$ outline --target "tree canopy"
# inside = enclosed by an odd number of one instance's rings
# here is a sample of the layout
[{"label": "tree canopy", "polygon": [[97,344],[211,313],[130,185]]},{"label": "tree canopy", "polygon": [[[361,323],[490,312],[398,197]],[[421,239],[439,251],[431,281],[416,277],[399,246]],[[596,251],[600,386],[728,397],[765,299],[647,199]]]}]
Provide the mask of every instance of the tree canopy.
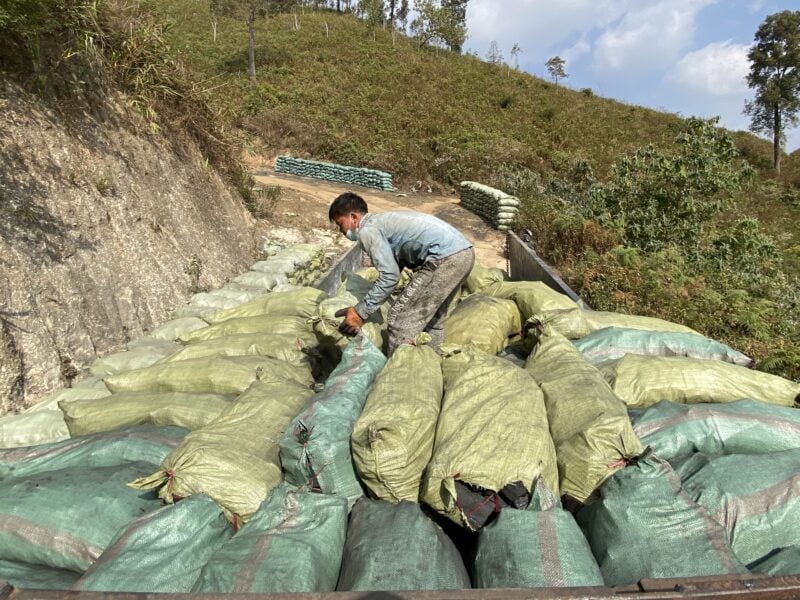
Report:
[{"label": "tree canopy", "polygon": [[745,102],[745,113],[751,117],[751,130],[757,133],[771,133],[773,137],[775,171],[780,172],[781,150],[785,136],[785,128],[797,125],[800,108],[800,11],[786,11],[768,16],[760,26],[755,36],[755,43],[747,54],[751,64],[750,71],[747,77],[748,85],[755,90],[755,96],[753,100]]},{"label": "tree canopy", "polygon": [[545,64],[549,73],[557,86],[559,79],[567,78],[568,76],[565,70],[565,61],[559,56],[554,56],[548,60]]},{"label": "tree canopy", "polygon": [[431,43],[443,44],[454,51],[460,52],[466,39],[466,25],[465,20],[467,0],[415,0],[415,8],[417,15],[411,24],[411,34],[418,38],[421,46]]}]

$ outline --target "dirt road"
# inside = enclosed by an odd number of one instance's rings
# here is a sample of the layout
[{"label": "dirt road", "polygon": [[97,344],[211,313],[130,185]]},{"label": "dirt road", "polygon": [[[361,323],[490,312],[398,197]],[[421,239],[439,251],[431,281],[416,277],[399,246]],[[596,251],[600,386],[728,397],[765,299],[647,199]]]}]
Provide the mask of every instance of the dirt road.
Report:
[{"label": "dirt road", "polygon": [[414,210],[437,216],[457,228],[474,244],[477,258],[485,266],[505,268],[504,248],[506,236],[493,228],[476,215],[462,208],[455,196],[439,196],[423,193],[400,194],[276,173],[268,170],[259,170],[252,173],[259,187],[279,186],[281,190],[280,198],[272,209],[274,222],[284,227],[330,229],[327,214],[329,205],[336,196],[345,191],[354,191],[363,197],[368,204],[371,212],[383,212],[395,210]]}]

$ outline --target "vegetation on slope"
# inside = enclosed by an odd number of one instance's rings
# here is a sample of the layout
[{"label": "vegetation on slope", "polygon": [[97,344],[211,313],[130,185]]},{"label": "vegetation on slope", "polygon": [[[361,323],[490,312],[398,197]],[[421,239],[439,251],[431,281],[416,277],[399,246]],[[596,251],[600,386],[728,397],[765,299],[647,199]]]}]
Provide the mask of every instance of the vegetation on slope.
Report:
[{"label": "vegetation on slope", "polygon": [[0,8],[0,73],[39,94],[69,122],[70,110],[87,111],[102,119],[108,116],[106,99],[120,90],[124,93],[130,105],[141,113],[146,128],[142,133],[161,134],[180,155],[189,141],[198,145],[211,164],[246,196],[252,186],[252,178],[238,159],[235,145],[197,87],[195,78],[179,55],[171,49],[167,40],[168,25],[154,15],[145,4],[120,0],[10,0]]}]

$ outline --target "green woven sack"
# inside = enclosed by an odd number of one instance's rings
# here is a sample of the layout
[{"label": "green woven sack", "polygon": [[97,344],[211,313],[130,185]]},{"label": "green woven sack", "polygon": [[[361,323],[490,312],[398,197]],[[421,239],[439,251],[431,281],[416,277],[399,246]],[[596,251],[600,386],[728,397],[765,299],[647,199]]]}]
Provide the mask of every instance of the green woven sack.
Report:
[{"label": "green woven sack", "polygon": [[778,376],[723,362],[699,360],[679,357],[646,357],[627,355],[621,359],[603,364],[600,369],[616,394],[630,407],[647,407],[664,400],[680,403],[724,403],[749,398],[777,405],[791,406],[800,401],[800,383],[794,383]]},{"label": "green woven sack", "polygon": [[[344,320],[344,317],[335,317],[337,312],[358,303],[358,298],[346,292],[344,296],[336,296],[320,303],[317,315],[309,320],[315,332],[323,341],[323,345],[332,343],[342,350],[349,344],[351,337],[344,335],[339,331],[339,327]],[[384,303],[381,308],[371,315],[362,326],[360,330],[361,334],[368,339],[380,350],[384,350],[388,344],[388,324],[387,320],[388,308],[388,303]]]},{"label": "green woven sack", "polygon": [[319,303],[328,296],[318,289],[305,287],[285,292],[274,292],[234,308],[218,312],[206,318],[207,322],[212,325],[228,320],[249,317],[268,316],[293,316],[309,318],[315,314]]},{"label": "green woven sack", "polygon": [[191,344],[235,335],[254,334],[287,335],[307,340],[311,330],[306,317],[280,315],[276,316],[267,315],[230,319],[183,335],[178,339],[184,344]]},{"label": "green woven sack", "polygon": [[101,378],[91,377],[70,388],[64,388],[40,400],[21,414],[25,414],[45,410],[57,410],[59,402],[63,400],[85,400],[105,398],[111,396],[111,392],[107,387]]},{"label": "green woven sack", "polygon": [[792,545],[775,551],[762,560],[750,566],[750,570],[754,573],[773,576],[800,575],[800,545]]},{"label": "green woven sack", "polygon": [[68,468],[25,477],[5,479],[0,486],[0,560],[28,563],[83,572],[96,560],[121,528],[143,514],[156,509],[160,503],[154,495],[141,493],[127,488],[125,482],[149,472],[152,468],[151,463],[134,462],[113,467],[95,468]]},{"label": "green woven sack", "polygon": [[577,308],[577,304],[567,296],[556,291],[544,283],[535,281],[521,281],[517,282],[503,282],[493,284],[480,291],[482,295],[511,300],[515,302],[522,316],[522,320],[526,321],[535,315],[544,311]]},{"label": "green woven sack", "polygon": [[800,411],[792,408],[772,405],[757,401],[745,399],[728,404],[701,404],[687,405],[664,401],[652,406],[633,418],[634,430],[645,445],[649,446],[658,456],[666,460],[696,452],[711,454],[760,454],[800,448]]},{"label": "green woven sack", "polygon": [[171,425],[192,430],[202,427],[217,417],[225,409],[235,397],[220,394],[175,392],[154,393],[146,392],[116,393],[112,397],[99,401],[62,401],[59,405],[71,435],[78,436],[103,432],[146,424],[159,425]]},{"label": "green woven sack", "polygon": [[358,501],[353,509],[348,529],[341,572],[337,589],[341,591],[377,591],[469,589],[470,580],[458,551],[453,543],[433,521],[425,515],[418,504],[404,501],[397,504],[363,498]]},{"label": "green woven sack", "polygon": [[309,355],[303,350],[316,347],[317,343],[316,337],[310,330],[307,335],[301,337],[289,335],[257,333],[253,334],[233,335],[190,344],[165,359],[163,363],[173,362],[215,356],[264,356],[277,359],[295,365],[310,365]]},{"label": "green woven sack", "polygon": [[603,578],[586,539],[570,513],[557,506],[553,506],[546,510],[502,510],[497,518],[481,530],[478,539],[477,550],[472,569],[475,588],[536,588],[604,586]]},{"label": "green woven sack", "polygon": [[552,310],[544,311],[532,317],[535,321],[548,324],[556,331],[571,340],[583,338],[597,331],[611,327],[616,327],[651,331],[697,333],[688,327],[651,317],[637,316],[618,313],[587,310],[579,308]]},{"label": "green woven sack", "polygon": [[708,511],[694,502],[681,485],[680,479],[667,462],[651,456],[614,474],[600,489],[601,499],[578,512],[577,519],[589,542],[607,585],[614,586],[633,584],[643,579],[745,574],[746,569],[731,551],[727,533]]},{"label": "green woven sack", "polygon": [[172,319],[186,318],[195,317],[207,322],[206,319],[220,310],[213,307],[206,307],[191,305],[185,305],[187,306],[182,306],[174,310],[170,315]]},{"label": "green woven sack", "polygon": [[289,282],[285,274],[278,272],[268,273],[261,271],[248,271],[233,279],[233,282],[247,286],[263,289],[268,292],[278,285]]},{"label": "green woven sack", "polygon": [[358,334],[346,347],[340,363],[326,381],[324,390],[315,397],[313,402],[292,421],[280,443],[280,456],[287,481],[296,486],[307,486],[323,493],[346,497],[351,504],[364,493],[355,474],[350,448],[350,440],[354,424],[362,410],[372,383],[386,363],[386,358],[367,337]]},{"label": "green woven sack", "polygon": [[168,503],[199,493],[206,493],[224,508],[228,517],[236,525],[247,520],[282,479],[278,451],[278,442],[292,419],[309,401],[314,394],[308,386],[288,380],[257,381],[217,418],[206,426],[190,433],[183,441],[161,464],[161,469],[149,477],[140,478],[130,485],[139,489],[159,488],[159,496]]},{"label": "green woven sack", "polygon": [[702,454],[696,454],[676,468],[686,491],[693,500],[708,510],[711,515],[726,528],[730,536],[731,546],[737,557],[746,564],[762,559],[775,549],[796,543],[800,537],[800,448],[781,452],[753,455],[733,455],[713,457]]},{"label": "green woven sack", "polygon": [[464,288],[468,294],[480,293],[486,288],[494,284],[501,283],[507,280],[507,274],[502,270],[498,268],[488,268],[484,267],[476,260],[470,273],[464,283]]},{"label": "green woven sack", "polygon": [[111,545],[75,584],[72,590],[91,591],[156,593],[173,593],[190,592],[205,563],[233,534],[218,505],[206,495],[201,494],[141,517],[122,530]]},{"label": "green woven sack", "polygon": [[81,467],[109,467],[137,461],[158,465],[178,444],[188,432],[185,428],[173,427],[158,427],[149,425],[110,433],[103,433],[73,438],[64,441],[24,448],[0,450],[0,481],[13,477],[25,477],[66,468]]},{"label": "green woven sack", "polygon": [[473,530],[476,524],[464,510],[459,484],[495,493],[501,492],[507,486],[520,482],[530,496],[536,488],[545,488],[557,494],[558,484],[555,450],[550,436],[542,392],[526,372],[504,359],[489,355],[471,347],[466,347],[443,359],[444,397],[436,431],[433,455],[424,475],[421,498],[426,503],[455,522]]},{"label": "green woven sack", "polygon": [[590,364],[566,338],[546,326],[533,334],[539,342],[526,363],[526,369],[543,391],[551,435],[556,448],[561,494],[582,503],[587,501],[594,491],[609,477],[629,460],[642,453],[643,447],[634,432],[624,404],[611,390],[596,367]]},{"label": "green woven sack", "polygon": [[447,344],[462,345],[470,344],[483,351],[490,354],[498,354],[507,344],[509,337],[521,332],[521,320],[519,311],[516,304],[512,301],[477,295],[472,295],[460,302],[453,312],[447,319],[445,325],[445,340]]},{"label": "green woven sack", "polygon": [[443,386],[440,357],[429,346],[404,344],[397,349],[377,378],[367,399],[364,410],[354,426],[351,447],[355,466],[361,480],[374,497],[393,502],[404,500],[418,502],[422,475],[432,455],[436,425],[441,407]]},{"label": "green woven sack", "polygon": [[628,353],[643,356],[679,356],[707,360],[718,360],[748,367],[754,363],[752,359],[728,346],[709,338],[697,334],[669,332],[648,331],[616,327],[610,327],[595,332],[574,342],[576,346],[590,362],[595,364],[622,358]]},{"label": "green woven sack", "polygon": [[7,415],[0,418],[0,448],[18,448],[61,441],[69,438],[69,431],[60,410],[46,409],[14,415]]},{"label": "green woven sack", "polygon": [[173,341],[163,340],[153,340],[159,344],[153,343],[139,346],[131,350],[115,353],[96,360],[92,365],[90,369],[91,374],[100,377],[104,377],[132,370],[148,367],[171,355],[181,347]]},{"label": "green woven sack", "polygon": [[206,328],[209,325],[203,320],[196,317],[182,317],[184,318],[173,319],[150,333],[149,338],[151,339],[173,341],[177,340],[184,335],[194,331]]},{"label": "green woven sack", "polygon": [[289,490],[285,485],[275,490],[271,498],[261,506],[249,523],[209,559],[192,591],[199,593],[252,593],[330,592],[335,590],[341,564],[348,516],[347,500],[334,496]]},{"label": "green woven sack", "polygon": [[34,565],[18,562],[0,560],[0,581],[5,581],[17,588],[36,590],[68,590],[81,575],[77,572],[38,565]]},{"label": "green woven sack", "polygon": [[[350,338],[341,334],[338,329],[345,318],[334,316],[339,310],[357,305],[372,288],[378,276],[377,270],[373,268],[361,269],[356,273],[348,273],[338,287],[336,295],[321,302],[316,315],[311,319],[316,333],[321,337],[331,341],[343,350],[347,345]],[[362,335],[366,336],[380,349],[384,351],[388,344],[388,324],[387,320],[389,304],[385,303],[379,309],[369,317],[361,328]]]},{"label": "green woven sack", "polygon": [[273,358],[254,356],[226,357],[222,356],[208,357],[162,364],[113,376],[106,379],[106,383],[113,393],[130,392],[176,392],[209,393],[228,395],[238,395],[245,391],[251,384],[260,379],[287,379],[303,384],[310,384],[312,380],[310,369],[304,366],[295,366]]}]

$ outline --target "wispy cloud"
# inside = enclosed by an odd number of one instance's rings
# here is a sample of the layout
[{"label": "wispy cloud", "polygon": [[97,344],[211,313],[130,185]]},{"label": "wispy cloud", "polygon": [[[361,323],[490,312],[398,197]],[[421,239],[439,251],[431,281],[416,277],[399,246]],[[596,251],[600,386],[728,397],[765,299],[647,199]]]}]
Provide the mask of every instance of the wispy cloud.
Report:
[{"label": "wispy cloud", "polygon": [[685,49],[691,45],[696,29],[696,17],[703,8],[717,2],[717,0],[661,0],[640,3],[633,9],[627,12],[619,23],[603,32],[597,41],[594,54],[594,70],[611,76],[637,74],[662,70],[673,64]]},{"label": "wispy cloud", "polygon": [[631,6],[637,4],[637,0],[562,0],[558,2],[551,0],[471,0],[468,6],[468,46],[483,54],[491,41],[495,39],[502,48],[508,48],[518,42],[529,56],[551,53],[556,49],[572,46],[578,38],[592,31],[598,32],[619,20]]},{"label": "wispy cloud", "polygon": [[668,80],[696,92],[711,96],[729,96],[744,97],[749,92],[745,78],[749,70],[749,62],[747,56],[749,46],[742,44],[735,44],[727,41],[709,44],[703,48],[685,55],[668,74]]}]

